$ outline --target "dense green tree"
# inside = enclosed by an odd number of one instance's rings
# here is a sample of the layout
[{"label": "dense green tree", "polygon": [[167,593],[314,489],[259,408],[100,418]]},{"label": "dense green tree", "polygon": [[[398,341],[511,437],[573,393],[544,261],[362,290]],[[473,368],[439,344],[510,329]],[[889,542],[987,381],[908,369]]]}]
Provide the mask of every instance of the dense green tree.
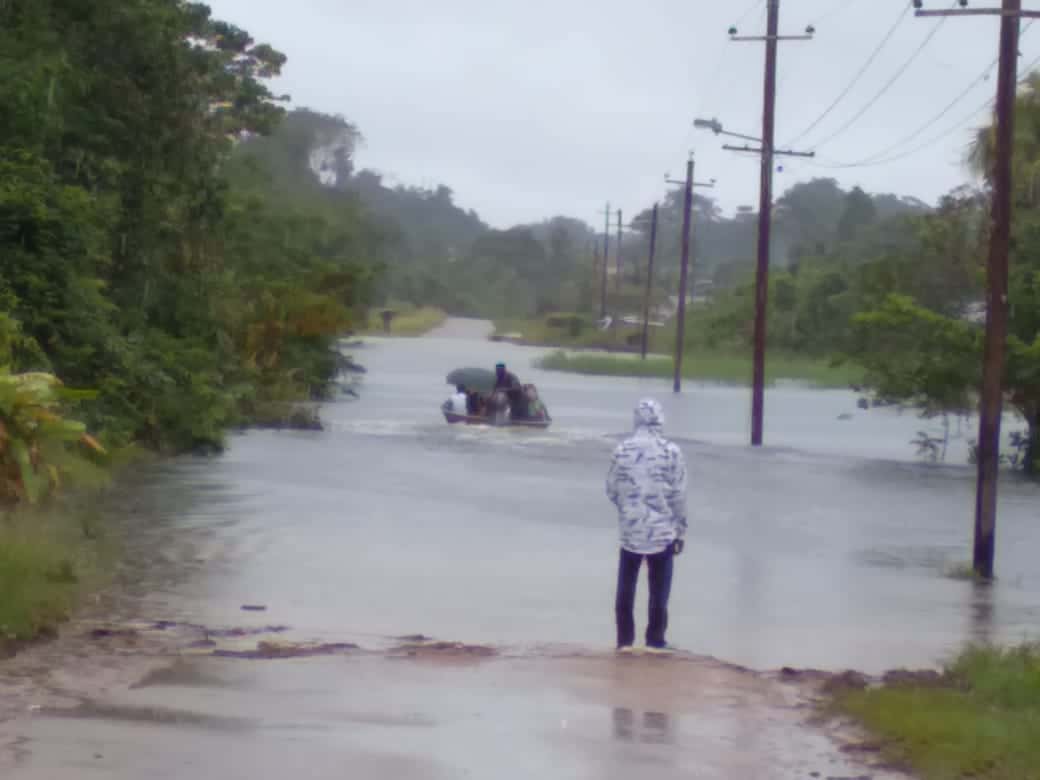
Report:
[{"label": "dense green tree", "polygon": [[285,64],[285,57],[236,26],[212,18],[206,5],[178,0],[7,0],[0,5],[0,223],[0,311],[17,324],[18,343],[12,353],[13,368],[53,370],[67,385],[95,388],[97,399],[84,403],[84,418],[111,441],[143,440],[157,447],[178,449],[220,440],[223,430],[270,399],[302,398],[323,392],[336,368],[331,342],[371,292],[370,232],[360,208],[332,210],[300,188],[275,186],[291,180],[285,169],[246,172],[234,159],[242,141],[275,131],[282,119],[281,99],[266,86]]},{"label": "dense green tree", "polygon": [[875,223],[877,219],[877,210],[872,198],[859,187],[855,187],[846,197],[844,210],[837,226],[837,240],[844,242],[852,241],[866,228]]}]

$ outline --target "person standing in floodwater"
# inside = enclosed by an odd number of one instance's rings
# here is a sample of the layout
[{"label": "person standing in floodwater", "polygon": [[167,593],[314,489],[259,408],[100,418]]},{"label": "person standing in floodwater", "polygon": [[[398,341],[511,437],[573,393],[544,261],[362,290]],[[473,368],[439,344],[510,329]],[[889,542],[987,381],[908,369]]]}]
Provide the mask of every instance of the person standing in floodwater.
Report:
[{"label": "person standing in floodwater", "polygon": [[665,638],[668,622],[668,602],[671,588],[674,557],[682,552],[687,525],[686,502],[687,471],[684,457],[678,446],[663,437],[663,410],[655,400],[639,401],[634,413],[634,434],[615,449],[606,482],[607,496],[618,509],[621,548],[619,562],[615,609],[618,652],[631,652],[635,638],[634,603],[639,573],[643,559],[647,561],[649,589],[649,610],[646,643],[649,652],[668,652]]}]

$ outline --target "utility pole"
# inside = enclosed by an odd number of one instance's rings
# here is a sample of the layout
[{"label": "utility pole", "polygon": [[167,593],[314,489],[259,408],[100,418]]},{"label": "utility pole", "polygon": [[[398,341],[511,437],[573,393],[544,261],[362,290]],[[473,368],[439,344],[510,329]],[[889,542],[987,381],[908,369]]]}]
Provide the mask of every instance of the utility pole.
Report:
[{"label": "utility pole", "polygon": [[600,258],[598,241],[590,242],[592,251],[593,264],[592,269],[592,275],[593,281],[592,288],[592,295],[595,295],[595,288],[596,282],[601,280]]},{"label": "utility pole", "polygon": [[644,361],[647,357],[649,342],[649,327],[653,280],[653,275],[655,255],[659,205],[655,202],[652,209],[651,226],[645,295],[644,299],[643,330],[641,344],[641,357]]},{"label": "utility pole", "polygon": [[779,0],[769,0],[768,13],[765,68],[759,219],[755,293],[756,314],[754,328],[752,423],[751,446],[761,446],[763,442],[766,328],[769,275],[772,205],[772,181],[775,135],[776,80],[778,45]]},{"label": "utility pole", "polygon": [[692,200],[695,164],[692,153],[688,158],[684,191],[684,208],[682,234],[682,242],[677,319],[677,328],[675,348],[673,388],[674,393],[681,392],[682,363],[684,347],[687,280],[690,250],[690,237],[692,221]]},{"label": "utility pole", "polygon": [[607,267],[609,263],[609,236],[610,230],[609,226],[610,214],[610,203],[607,202],[605,210],[605,222],[603,252],[601,271],[601,302],[600,315],[601,319],[605,319],[607,315]]},{"label": "utility pole", "polygon": [[922,10],[920,0],[915,0],[918,17],[996,15],[1001,17],[999,64],[996,106],[996,133],[995,156],[992,177],[991,231],[987,268],[987,305],[980,410],[973,562],[975,573],[989,581],[994,575],[995,539],[1003,393],[1002,385],[1008,326],[1008,274],[1013,182],[1012,161],[1014,146],[1018,48],[1022,17],[1040,18],[1040,12],[1021,10],[1021,0],[1003,0],[1001,8],[971,9]]},{"label": "utility pole", "polygon": [[677,328],[675,346],[673,392],[677,393],[681,392],[682,361],[684,352],[685,320],[688,274],[691,255],[691,242],[693,191],[695,187],[713,187],[716,180],[706,183],[697,183],[694,176],[695,166],[692,153],[688,157],[685,182],[679,182],[666,178],[666,182],[684,185],[684,209],[682,233],[682,247],[677,315]]},{"label": "utility pole", "polygon": [[782,40],[810,40],[815,32],[811,26],[801,36],[779,36],[779,0],[768,0],[767,30],[765,37],[739,37],[735,27],[730,30],[731,40],[766,42],[761,150],[754,150],[746,146],[736,151],[758,151],[761,156],[759,220],[755,286],[755,312],[753,358],[752,421],[751,446],[762,446],[764,426],[765,362],[772,209],[772,192],[774,159],[777,153],[775,149],[775,119],[778,43]]},{"label": "utility pole", "polygon": [[616,270],[615,291],[620,296],[622,277],[622,256],[623,238],[622,209],[617,209],[617,242],[615,250],[616,254]]}]

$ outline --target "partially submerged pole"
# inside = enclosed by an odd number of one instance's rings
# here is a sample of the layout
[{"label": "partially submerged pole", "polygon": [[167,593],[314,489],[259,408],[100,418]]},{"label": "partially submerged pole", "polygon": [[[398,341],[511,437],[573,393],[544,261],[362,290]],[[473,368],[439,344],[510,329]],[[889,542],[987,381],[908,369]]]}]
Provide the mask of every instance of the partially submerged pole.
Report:
[{"label": "partially submerged pole", "polygon": [[690,236],[692,217],[692,201],[694,177],[694,160],[692,154],[687,161],[686,177],[684,192],[684,208],[682,234],[682,251],[678,294],[677,327],[675,346],[673,390],[676,394],[681,392],[682,361],[684,348],[686,296],[688,271],[691,245]]},{"label": "partially submerged pole", "polygon": [[652,210],[650,242],[643,316],[643,328],[641,344],[641,358],[645,360],[648,352],[649,336],[649,327],[653,280],[653,276],[658,220],[658,204],[655,203]]},{"label": "partially submerged pole", "polygon": [[997,118],[989,256],[987,266],[987,308],[980,417],[976,509],[973,563],[976,573],[986,580],[994,576],[995,536],[1003,396],[1002,386],[1008,326],[1008,282],[1015,110],[1021,0],[1004,0],[1001,27],[1000,58],[996,107]]}]

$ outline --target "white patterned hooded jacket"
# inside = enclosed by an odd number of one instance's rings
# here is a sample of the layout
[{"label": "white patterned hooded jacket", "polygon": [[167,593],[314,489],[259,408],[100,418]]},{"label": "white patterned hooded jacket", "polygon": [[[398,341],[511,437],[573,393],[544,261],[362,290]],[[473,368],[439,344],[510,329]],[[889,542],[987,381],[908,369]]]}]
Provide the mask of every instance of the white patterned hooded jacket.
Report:
[{"label": "white patterned hooded jacket", "polygon": [[634,415],[635,430],[633,435],[615,449],[606,482],[607,496],[618,509],[621,546],[632,553],[647,555],[662,552],[674,541],[684,537],[687,527],[686,504],[686,465],[681,449],[663,437],[663,414],[659,404],[652,400],[643,400],[637,405]]}]

